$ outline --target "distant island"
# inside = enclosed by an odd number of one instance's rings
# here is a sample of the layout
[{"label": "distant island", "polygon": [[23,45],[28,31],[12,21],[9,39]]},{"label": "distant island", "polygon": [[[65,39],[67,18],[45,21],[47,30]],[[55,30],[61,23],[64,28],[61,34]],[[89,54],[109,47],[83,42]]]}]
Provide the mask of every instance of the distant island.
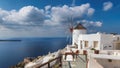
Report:
[{"label": "distant island", "polygon": [[21,40],[0,40],[1,41],[23,41]]}]

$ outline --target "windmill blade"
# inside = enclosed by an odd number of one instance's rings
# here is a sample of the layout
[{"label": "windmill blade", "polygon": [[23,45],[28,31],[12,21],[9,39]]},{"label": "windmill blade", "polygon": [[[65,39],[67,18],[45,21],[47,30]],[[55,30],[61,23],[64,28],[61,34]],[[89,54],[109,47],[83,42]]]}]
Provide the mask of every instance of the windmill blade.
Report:
[{"label": "windmill blade", "polygon": [[71,16],[69,19],[68,17],[68,22],[66,26],[67,30],[66,28],[67,37],[66,40],[68,43],[69,44],[73,43],[72,42],[72,38],[73,26],[73,18]]},{"label": "windmill blade", "polygon": [[72,3],[72,7],[76,6],[75,5],[75,0],[73,0]]}]

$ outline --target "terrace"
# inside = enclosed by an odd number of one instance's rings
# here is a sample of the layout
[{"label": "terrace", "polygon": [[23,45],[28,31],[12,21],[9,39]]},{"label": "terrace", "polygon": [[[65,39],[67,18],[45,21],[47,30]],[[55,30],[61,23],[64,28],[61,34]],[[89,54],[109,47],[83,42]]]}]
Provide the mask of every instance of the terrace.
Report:
[{"label": "terrace", "polygon": [[86,55],[78,55],[76,59],[73,61],[67,61],[63,59],[62,62],[62,68],[87,68],[86,64],[87,66]]}]

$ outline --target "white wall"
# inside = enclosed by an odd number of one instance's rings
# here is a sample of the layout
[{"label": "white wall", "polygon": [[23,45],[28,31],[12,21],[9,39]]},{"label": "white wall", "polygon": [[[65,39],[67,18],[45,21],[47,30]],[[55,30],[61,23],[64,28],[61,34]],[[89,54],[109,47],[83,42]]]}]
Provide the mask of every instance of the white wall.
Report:
[{"label": "white wall", "polygon": [[90,58],[88,62],[88,68],[105,68],[97,62],[94,58]]},{"label": "white wall", "polygon": [[101,34],[101,44],[103,47],[102,46],[103,50],[113,50],[114,48],[114,42],[117,40],[118,36],[120,40],[120,35],[116,35],[108,34]]},{"label": "white wall", "polygon": [[113,40],[114,38],[112,34],[101,34],[101,43],[100,41],[101,45],[101,49],[106,50],[112,50],[113,48]]},{"label": "white wall", "polygon": [[[120,47],[120,43],[119,45],[120,41],[120,35],[113,35],[114,39],[113,40],[113,49],[116,50],[120,49],[120,48],[117,47]],[[117,43],[116,44],[116,42],[117,42]]]},{"label": "white wall", "polygon": [[88,68],[120,68],[120,60],[112,60],[112,62],[109,62],[108,59],[102,59],[94,58],[90,58],[88,64]]},{"label": "white wall", "polygon": [[[81,48],[80,49],[81,44],[80,46],[81,43],[83,46],[82,46],[84,50],[84,42],[84,41],[88,41],[88,45],[89,47],[87,48],[92,48],[93,46],[93,41],[98,41],[98,46],[99,47],[95,48],[99,50],[100,48],[100,34],[83,34],[85,35],[80,34],[79,37],[78,41],[79,40],[78,46],[79,44],[78,48],[79,47],[80,50]],[[80,42],[81,40],[82,42],[83,43]]]},{"label": "white wall", "polygon": [[86,34],[88,32],[84,29],[79,30],[81,29],[74,29],[73,32],[73,38],[72,43],[74,46],[74,43],[78,44],[78,40],[79,34]]}]

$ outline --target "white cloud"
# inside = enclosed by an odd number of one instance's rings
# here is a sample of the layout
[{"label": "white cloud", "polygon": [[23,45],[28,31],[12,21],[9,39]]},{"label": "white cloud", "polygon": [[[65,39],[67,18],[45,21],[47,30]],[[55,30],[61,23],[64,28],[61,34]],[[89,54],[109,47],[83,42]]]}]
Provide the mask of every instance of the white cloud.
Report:
[{"label": "white cloud", "polygon": [[[94,14],[95,10],[96,9],[91,8],[89,3],[86,4],[83,4],[79,6],[74,6],[72,7],[67,5],[59,6],[53,6],[53,7],[49,5],[50,6],[45,6],[45,8],[44,9],[40,9],[36,7],[32,6],[25,6],[18,10],[13,10],[9,11],[1,9],[0,10],[0,31],[1,29],[4,30],[9,29],[15,32],[16,31],[19,35],[19,31],[16,30],[20,29],[18,30],[23,30],[23,32],[27,32],[27,34],[29,33],[33,34],[32,33],[31,31],[36,31],[40,36],[42,31],[47,35],[48,34],[53,34],[60,35],[58,34],[64,33],[64,32],[66,28],[63,27],[70,22],[71,17],[73,17],[73,19],[74,23],[80,20],[85,19],[88,17],[92,16]],[[101,22],[97,21],[98,22],[89,21],[85,20],[87,21],[83,24],[88,26],[85,27],[93,26],[95,27],[99,27],[103,24]],[[26,25],[32,25],[34,26],[29,26],[29,27]],[[48,31],[52,31],[53,33],[48,32]],[[43,26],[38,26],[41,25]],[[36,32],[32,32],[34,33]],[[59,33],[60,31],[61,33]],[[43,33],[42,35],[44,35]]]},{"label": "white cloud", "polygon": [[9,13],[9,12],[4,10],[0,8],[0,23],[4,22],[3,21],[3,19],[2,18],[10,14]]},{"label": "white cloud", "polygon": [[83,20],[79,22],[83,22],[81,23],[86,27],[101,27],[102,26],[102,22],[98,21],[93,21],[85,20]]},{"label": "white cloud", "polygon": [[113,3],[109,1],[110,2],[104,2],[103,5],[103,11],[107,11],[113,7]]},{"label": "white cloud", "polygon": [[8,10],[9,13],[10,14],[4,17],[3,18],[4,21],[11,24],[11,23],[14,24],[38,24],[43,23],[44,19],[44,10],[41,10],[35,7],[31,6],[26,6],[22,8],[18,11],[14,10],[15,11],[11,11],[9,12]]},{"label": "white cloud", "polygon": [[100,26],[102,26],[102,22],[98,21],[96,22],[96,26],[102,27]]},{"label": "white cloud", "polygon": [[48,5],[46,6],[45,7],[45,12],[47,17],[49,17],[51,7],[52,6]]},{"label": "white cloud", "polygon": [[85,4],[80,5],[82,6],[77,6],[71,7],[66,5],[62,6],[52,7],[49,5],[50,6],[45,6],[45,10],[43,9],[38,9],[37,7],[31,6],[26,6],[17,11],[18,10],[5,11],[7,10],[0,10],[2,12],[0,16],[2,18],[0,18],[3,22],[8,24],[27,25],[34,25],[45,24],[58,25],[62,23],[66,23],[70,22],[71,17],[73,17],[73,18],[76,22],[76,19],[87,18],[85,17],[93,15],[95,10],[92,8],[91,8],[89,3]]},{"label": "white cloud", "polygon": [[87,27],[88,33],[95,32],[97,32],[96,26],[97,28],[100,27],[101,27],[103,22],[99,21],[96,21],[84,20],[79,21],[83,24],[83,26]]},{"label": "white cloud", "polygon": [[88,16],[90,16],[94,14],[95,10],[96,9],[90,8],[88,10]]},{"label": "white cloud", "polygon": [[50,9],[51,7],[52,6],[48,5],[44,7],[46,8],[45,9],[46,11]]},{"label": "white cloud", "polygon": [[51,10],[51,21],[55,22],[56,23],[60,23],[63,22],[61,23],[70,22],[71,17],[73,17],[74,20],[78,19],[87,18],[87,16],[92,16],[93,15],[95,10],[92,8],[91,8],[89,3],[85,4],[80,5],[82,6],[74,6],[72,7],[65,5],[61,7],[61,6],[56,7],[52,7]]}]

